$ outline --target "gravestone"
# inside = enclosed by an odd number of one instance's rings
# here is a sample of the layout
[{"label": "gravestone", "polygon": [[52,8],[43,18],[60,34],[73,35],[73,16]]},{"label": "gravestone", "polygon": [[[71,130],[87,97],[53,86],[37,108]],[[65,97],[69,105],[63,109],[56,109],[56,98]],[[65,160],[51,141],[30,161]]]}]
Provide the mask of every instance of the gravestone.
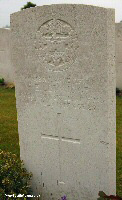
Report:
[{"label": "gravestone", "polygon": [[116,26],[116,87],[122,90],[122,23],[116,23],[115,28]]},{"label": "gravestone", "polygon": [[13,71],[11,63],[10,50],[10,29],[0,28],[0,78],[4,78],[5,82],[8,83],[12,83],[14,82],[14,78]]},{"label": "gravestone", "polygon": [[115,128],[116,124],[115,119],[115,89],[116,85],[115,80],[115,31],[114,10],[84,5],[60,5],[54,5],[31,8],[15,13],[11,15],[12,47],[12,60],[15,74],[16,96],[16,100],[18,116],[18,127],[20,143],[20,152],[21,158],[24,162],[27,169],[33,173],[32,187],[34,196],[40,194],[43,200],[59,200],[61,196],[66,195],[68,200],[93,200],[97,199],[99,191],[103,191],[109,194],[116,194],[116,137]]}]

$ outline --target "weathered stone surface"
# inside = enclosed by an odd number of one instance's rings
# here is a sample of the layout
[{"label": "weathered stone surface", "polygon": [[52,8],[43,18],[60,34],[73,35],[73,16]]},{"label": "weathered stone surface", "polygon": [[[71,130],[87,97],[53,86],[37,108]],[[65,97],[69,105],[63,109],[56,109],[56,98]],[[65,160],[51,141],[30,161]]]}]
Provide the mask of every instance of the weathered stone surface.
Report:
[{"label": "weathered stone surface", "polygon": [[60,199],[61,196],[66,195],[68,200],[97,200],[99,190],[109,194],[116,194],[116,159],[115,106],[115,89],[116,85],[115,80],[115,29],[114,10],[84,5],[52,5],[50,6],[45,6],[28,9],[15,13],[11,15],[12,47],[12,58],[15,75],[16,95],[18,115],[18,124],[20,143],[21,159],[23,159],[28,170],[33,173],[33,190],[35,195],[41,193],[43,200]]},{"label": "weathered stone surface", "polygon": [[0,28],[0,78],[4,78],[5,82],[8,83],[14,82],[14,77],[11,63],[10,50],[10,29],[8,29]]},{"label": "weathered stone surface", "polygon": [[116,29],[116,87],[122,90],[122,23],[116,23],[116,27],[115,25]]}]

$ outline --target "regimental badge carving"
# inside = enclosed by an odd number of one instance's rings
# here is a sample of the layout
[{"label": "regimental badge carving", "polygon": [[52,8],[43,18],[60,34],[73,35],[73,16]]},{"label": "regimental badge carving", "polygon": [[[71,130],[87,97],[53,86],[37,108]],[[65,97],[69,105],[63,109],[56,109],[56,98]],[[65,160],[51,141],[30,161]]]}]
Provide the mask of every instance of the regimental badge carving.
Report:
[{"label": "regimental badge carving", "polygon": [[52,19],[48,21],[47,21],[40,26],[36,34],[36,38],[35,43],[36,54],[41,61],[43,61],[50,70],[55,71],[62,71],[68,68],[75,61],[77,57],[78,43],[78,38],[77,34],[73,28],[70,24],[62,20],[58,19]]}]

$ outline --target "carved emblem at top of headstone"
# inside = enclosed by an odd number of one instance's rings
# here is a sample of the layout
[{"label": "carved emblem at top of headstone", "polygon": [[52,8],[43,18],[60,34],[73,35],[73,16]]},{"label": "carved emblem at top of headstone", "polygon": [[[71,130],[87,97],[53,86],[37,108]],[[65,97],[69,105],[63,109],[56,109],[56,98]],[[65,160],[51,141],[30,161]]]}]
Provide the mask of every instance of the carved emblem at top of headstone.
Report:
[{"label": "carved emblem at top of headstone", "polygon": [[52,20],[47,21],[40,26],[36,34],[35,49],[36,47],[37,53],[36,51],[37,56],[47,64],[48,69],[52,70],[53,71],[61,71],[66,69],[75,61],[77,56],[78,42],[78,37],[75,31],[70,24],[62,20],[58,19],[50,19]]}]

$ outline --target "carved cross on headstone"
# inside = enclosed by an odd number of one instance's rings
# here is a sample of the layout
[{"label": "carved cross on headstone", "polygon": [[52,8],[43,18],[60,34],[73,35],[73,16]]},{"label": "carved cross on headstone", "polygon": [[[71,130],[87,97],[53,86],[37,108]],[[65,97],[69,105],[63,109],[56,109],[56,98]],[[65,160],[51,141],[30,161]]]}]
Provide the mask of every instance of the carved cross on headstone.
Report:
[{"label": "carved cross on headstone", "polygon": [[[60,155],[61,151],[61,146],[63,142],[71,143],[73,144],[80,145],[81,143],[80,144],[80,139],[75,138],[77,139],[75,139],[71,137],[66,137],[61,135],[60,133],[60,129],[58,129],[58,134],[54,136],[55,135],[49,135],[48,133],[48,135],[44,133],[41,134],[41,138],[44,139],[50,140],[54,140],[59,142],[59,153]],[[58,181],[57,179],[57,185],[60,184],[64,184],[66,183],[62,180],[61,171],[61,167],[60,168],[60,173],[59,171],[60,175],[59,175],[60,177]],[[59,165],[61,166],[61,160],[61,156],[59,155]],[[58,119],[60,122],[60,117],[61,113],[57,113],[58,117]],[[59,122],[57,121],[57,126]]]}]

